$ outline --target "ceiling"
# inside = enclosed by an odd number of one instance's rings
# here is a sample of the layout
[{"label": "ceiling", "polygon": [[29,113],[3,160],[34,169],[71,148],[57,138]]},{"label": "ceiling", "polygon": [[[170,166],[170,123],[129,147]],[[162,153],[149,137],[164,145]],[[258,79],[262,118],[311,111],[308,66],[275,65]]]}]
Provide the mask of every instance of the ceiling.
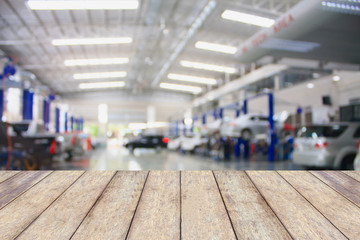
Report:
[{"label": "ceiling", "polygon": [[[211,10],[200,28],[196,30],[193,36],[188,39],[178,55],[171,61],[171,56],[185,37],[194,22],[210,1],[204,0],[139,0],[139,7],[135,10],[62,10],[58,11],[42,10],[30,10],[23,0],[1,0],[0,5],[0,49],[7,54],[18,56],[19,64],[22,68],[35,74],[39,81],[53,89],[60,94],[80,92],[79,81],[72,78],[74,73],[117,71],[126,71],[128,75],[124,79],[126,83],[125,90],[134,93],[159,89],[159,82],[172,82],[166,77],[169,72],[215,78],[225,78],[222,73],[186,68],[179,64],[180,60],[196,61],[239,68],[240,63],[234,55],[212,52],[195,48],[194,44],[198,41],[203,41],[234,46],[238,46],[263,28],[255,26],[222,19],[221,15],[224,10],[228,9],[275,19],[295,5],[300,0],[217,0],[215,7]],[[92,37],[130,37],[134,39],[131,44],[71,46],[53,46],[50,40],[65,38],[89,38]],[[64,60],[69,59],[100,58],[110,58],[112,57],[129,57],[130,63],[122,65],[68,67],[64,67]],[[172,62],[163,74],[159,74],[167,62]]]}]

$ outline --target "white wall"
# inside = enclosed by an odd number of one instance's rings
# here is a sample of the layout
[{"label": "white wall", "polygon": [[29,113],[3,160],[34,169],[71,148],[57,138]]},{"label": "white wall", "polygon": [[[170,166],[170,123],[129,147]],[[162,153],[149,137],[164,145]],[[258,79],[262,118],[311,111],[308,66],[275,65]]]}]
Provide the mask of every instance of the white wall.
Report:
[{"label": "white wall", "polygon": [[[319,123],[328,121],[328,114],[334,115],[339,106],[346,105],[348,104],[350,99],[355,98],[360,98],[360,72],[341,71],[337,73],[342,79],[338,82],[334,82],[330,76],[319,79],[308,81],[290,88],[282,89],[274,93],[275,99],[275,114],[285,110],[291,114],[295,113],[298,106],[301,106],[302,108],[311,107],[313,114],[313,123]],[[268,114],[267,99],[268,98],[264,97],[249,101],[249,107],[248,105],[249,112]],[[330,94],[333,105],[332,107],[324,106],[322,103],[322,96]],[[307,89],[307,83],[314,83],[314,89]]]}]

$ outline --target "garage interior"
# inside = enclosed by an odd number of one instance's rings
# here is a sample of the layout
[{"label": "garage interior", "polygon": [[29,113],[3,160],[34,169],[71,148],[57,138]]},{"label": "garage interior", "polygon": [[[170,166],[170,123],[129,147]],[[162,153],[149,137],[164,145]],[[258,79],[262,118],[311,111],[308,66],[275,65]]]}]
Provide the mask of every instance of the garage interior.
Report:
[{"label": "garage interior", "polygon": [[5,170],[285,170],[328,169],[347,170],[360,169],[360,30],[360,0],[192,0],[154,0],[78,1],[2,0],[0,4],[0,67],[1,71],[0,100],[0,169]]}]

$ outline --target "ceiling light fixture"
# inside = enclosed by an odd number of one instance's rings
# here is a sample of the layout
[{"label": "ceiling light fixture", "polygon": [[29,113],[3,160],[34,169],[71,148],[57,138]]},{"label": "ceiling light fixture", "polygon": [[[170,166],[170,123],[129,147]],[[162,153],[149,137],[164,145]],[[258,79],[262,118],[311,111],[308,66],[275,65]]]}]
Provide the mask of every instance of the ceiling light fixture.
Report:
[{"label": "ceiling light fixture", "polygon": [[313,83],[309,83],[305,86],[307,86],[307,88],[312,89],[314,88],[314,84]]},{"label": "ceiling light fixture", "polygon": [[201,87],[190,86],[188,85],[183,85],[167,83],[160,83],[160,88],[172,90],[179,91],[190,92],[194,94],[198,94],[202,91]]},{"label": "ceiling light fixture", "polygon": [[187,67],[204,70],[214,71],[219,72],[234,73],[238,72],[236,68],[223,66],[207,64],[203,63],[187,61],[182,60],[184,61],[180,61],[180,64],[185,67]]},{"label": "ceiling light fixture", "polygon": [[275,22],[275,20],[263,17],[258,16],[230,10],[226,10],[222,13],[221,17],[224,19],[240,22],[244,23],[268,28],[272,26]]},{"label": "ceiling light fixture", "polygon": [[84,83],[80,83],[79,86],[80,89],[88,89],[105,88],[118,88],[126,86],[124,81],[112,81],[110,82],[102,82]]},{"label": "ceiling light fixture", "polygon": [[122,44],[131,43],[133,38],[129,37],[112,37],[110,38],[89,38],[69,39],[56,39],[52,40],[52,44],[55,46],[77,45],[93,45]]},{"label": "ceiling light fixture", "polygon": [[94,65],[108,65],[125,64],[129,62],[129,58],[96,58],[94,59],[81,59],[65,60],[64,63],[65,66],[85,66],[89,65],[93,66]]},{"label": "ceiling light fixture", "polygon": [[131,9],[137,9],[140,3],[136,0],[119,0],[115,1],[103,0],[99,1],[99,0],[86,1],[82,0],[67,0],[69,1],[61,0],[28,0],[27,3],[28,7],[33,10],[108,10]]},{"label": "ceiling light fixture", "polygon": [[170,73],[169,75],[168,73],[168,78],[172,80],[184,81],[188,82],[192,82],[202,84],[212,85],[216,85],[217,83],[216,79],[210,78],[201,77],[186,75]]},{"label": "ceiling light fixture", "polygon": [[126,77],[127,73],[123,71],[119,71],[121,72],[103,72],[85,73],[78,73],[73,75],[73,78],[76,79],[92,79],[109,78],[117,78]]},{"label": "ceiling light fixture", "polygon": [[205,42],[201,41],[197,41],[195,45],[196,48],[206,50],[218,52],[229,54],[234,54],[237,52],[237,48],[232,46],[225,45],[213,43]]},{"label": "ceiling light fixture", "polygon": [[333,81],[336,82],[340,81],[341,79],[339,75],[334,75],[333,77]]}]

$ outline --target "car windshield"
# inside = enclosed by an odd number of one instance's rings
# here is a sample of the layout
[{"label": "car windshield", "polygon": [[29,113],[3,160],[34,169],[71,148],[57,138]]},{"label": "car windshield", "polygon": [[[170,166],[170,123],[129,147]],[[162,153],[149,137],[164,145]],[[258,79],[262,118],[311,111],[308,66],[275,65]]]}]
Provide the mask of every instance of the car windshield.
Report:
[{"label": "car windshield", "polygon": [[338,137],[346,130],[348,126],[344,125],[334,125],[332,126],[315,126],[305,127],[301,128],[298,132],[298,137],[310,138],[323,137],[334,138]]},{"label": "car windshield", "polygon": [[24,123],[20,124],[14,124],[13,127],[15,131],[20,132],[26,132],[28,130],[29,126],[29,124],[27,123]]}]

